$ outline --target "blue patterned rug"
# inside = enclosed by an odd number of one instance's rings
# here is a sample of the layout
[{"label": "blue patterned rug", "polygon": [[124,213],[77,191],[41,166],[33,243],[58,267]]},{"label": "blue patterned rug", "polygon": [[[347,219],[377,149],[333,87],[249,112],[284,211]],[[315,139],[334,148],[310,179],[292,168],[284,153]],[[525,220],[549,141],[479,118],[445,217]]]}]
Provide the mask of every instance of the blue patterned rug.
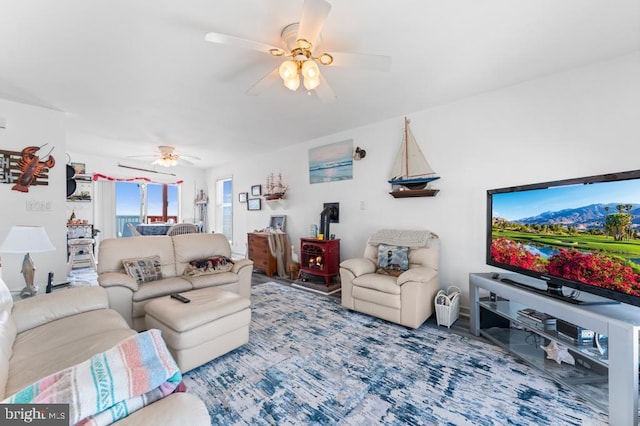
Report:
[{"label": "blue patterned rug", "polygon": [[214,425],[324,424],[361,425],[365,424],[460,425],[594,425],[607,424],[606,414],[593,409],[573,392],[555,383],[497,347],[479,340],[460,336],[429,322],[414,330],[343,309],[337,299],[274,283],[265,283],[253,287],[250,343],[185,374],[187,390],[205,400]]}]

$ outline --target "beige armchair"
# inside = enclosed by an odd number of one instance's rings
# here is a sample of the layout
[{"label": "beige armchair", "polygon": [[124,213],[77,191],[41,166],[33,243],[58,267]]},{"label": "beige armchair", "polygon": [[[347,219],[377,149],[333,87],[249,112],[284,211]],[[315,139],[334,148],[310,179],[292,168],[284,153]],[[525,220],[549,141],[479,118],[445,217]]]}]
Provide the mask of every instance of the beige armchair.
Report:
[{"label": "beige armchair", "polygon": [[[363,257],[345,260],[340,265],[340,272],[342,288],[342,305],[346,308],[380,318],[412,328],[417,328],[434,313],[434,298],[440,287],[438,270],[440,245],[438,236],[428,231],[382,230],[375,233],[368,241]],[[379,244],[408,247],[408,270],[398,271],[399,275],[395,276],[381,272],[379,262]]]}]

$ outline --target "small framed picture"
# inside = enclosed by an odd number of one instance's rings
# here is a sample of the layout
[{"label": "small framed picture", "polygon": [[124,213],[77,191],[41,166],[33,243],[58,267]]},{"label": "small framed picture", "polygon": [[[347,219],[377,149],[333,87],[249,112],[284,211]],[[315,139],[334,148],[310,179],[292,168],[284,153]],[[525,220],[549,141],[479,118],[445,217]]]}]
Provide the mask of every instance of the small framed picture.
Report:
[{"label": "small framed picture", "polygon": [[239,200],[239,202],[242,203],[246,203],[248,198],[248,193],[246,192],[242,192],[238,194]]},{"label": "small framed picture", "polygon": [[85,174],[86,172],[86,167],[85,163],[70,162],[70,166],[74,168],[75,174]]},{"label": "small framed picture", "polygon": [[271,216],[270,223],[270,228],[276,231],[279,230],[283,232],[285,232],[285,227],[286,215],[273,215],[275,216]]},{"label": "small framed picture", "polygon": [[255,196],[254,197],[262,195],[261,194],[261,185],[253,185],[251,188],[251,196]]},{"label": "small framed picture", "polygon": [[251,211],[252,210],[261,210],[261,198],[252,198],[247,200],[247,209]]}]

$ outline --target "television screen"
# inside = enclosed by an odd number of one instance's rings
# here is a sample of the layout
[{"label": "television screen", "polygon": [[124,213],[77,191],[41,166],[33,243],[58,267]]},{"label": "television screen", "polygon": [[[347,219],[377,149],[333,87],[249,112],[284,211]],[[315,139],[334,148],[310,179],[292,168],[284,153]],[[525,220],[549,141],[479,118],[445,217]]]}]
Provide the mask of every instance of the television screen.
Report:
[{"label": "television screen", "polygon": [[487,238],[487,264],[545,280],[550,288],[566,286],[630,304],[640,306],[640,170],[634,171],[498,189],[488,191]]}]

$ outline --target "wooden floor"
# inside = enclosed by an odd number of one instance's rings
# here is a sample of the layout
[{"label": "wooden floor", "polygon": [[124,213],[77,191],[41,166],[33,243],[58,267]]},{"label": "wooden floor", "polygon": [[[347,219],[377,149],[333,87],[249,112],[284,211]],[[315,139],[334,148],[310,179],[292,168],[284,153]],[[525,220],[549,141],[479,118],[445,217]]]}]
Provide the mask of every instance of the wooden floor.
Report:
[{"label": "wooden floor", "polygon": [[[478,339],[478,338],[470,333],[469,328],[469,321],[468,317],[460,316],[449,329],[452,332],[458,335],[469,338]],[[252,285],[257,285],[268,282],[274,282],[289,286],[296,281],[278,277],[269,277],[258,271],[254,271],[252,277]],[[316,293],[318,297],[330,297],[341,298],[341,292],[339,291],[328,296]],[[434,314],[427,322],[436,325],[437,321]],[[443,325],[441,329],[447,329]]]}]

